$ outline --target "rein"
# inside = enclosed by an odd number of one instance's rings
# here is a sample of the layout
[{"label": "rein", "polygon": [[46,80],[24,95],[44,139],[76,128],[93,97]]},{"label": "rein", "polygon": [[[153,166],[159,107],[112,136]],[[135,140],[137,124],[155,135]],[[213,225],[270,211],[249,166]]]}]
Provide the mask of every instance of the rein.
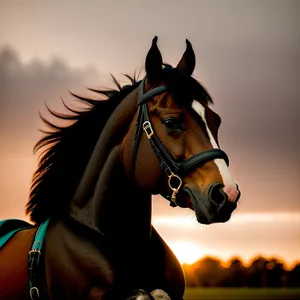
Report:
[{"label": "rein", "polygon": [[145,92],[145,78],[140,84],[138,90],[138,108],[136,124],[136,131],[134,139],[134,145],[131,163],[131,175],[134,179],[135,165],[135,161],[141,136],[141,129],[143,129],[148,139],[152,149],[159,161],[162,170],[164,171],[168,178],[168,185],[172,191],[172,195],[166,197],[170,202],[170,206],[175,207],[177,206],[176,200],[176,196],[182,185],[182,180],[181,178],[194,169],[214,159],[224,159],[227,165],[230,163],[227,155],[224,151],[217,149],[206,150],[196,154],[182,162],[179,163],[174,160],[169,154],[154,131],[150,119],[148,110],[147,101],[157,95],[165,92],[169,90],[166,85],[160,86]]}]

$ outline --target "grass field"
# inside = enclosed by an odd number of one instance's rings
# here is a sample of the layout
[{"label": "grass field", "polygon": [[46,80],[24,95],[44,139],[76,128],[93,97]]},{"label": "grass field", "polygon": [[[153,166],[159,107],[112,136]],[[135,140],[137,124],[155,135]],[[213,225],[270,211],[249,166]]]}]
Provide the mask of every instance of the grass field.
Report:
[{"label": "grass field", "polygon": [[291,299],[296,300],[300,300],[300,288],[279,288],[277,289],[265,288],[206,288],[187,288],[185,295],[184,300],[217,300],[222,299],[231,300],[289,300]]}]

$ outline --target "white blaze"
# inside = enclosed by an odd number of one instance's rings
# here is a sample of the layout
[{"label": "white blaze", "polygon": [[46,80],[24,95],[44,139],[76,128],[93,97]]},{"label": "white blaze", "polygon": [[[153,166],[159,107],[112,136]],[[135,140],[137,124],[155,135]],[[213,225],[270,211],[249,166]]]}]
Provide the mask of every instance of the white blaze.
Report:
[{"label": "white blaze", "polygon": [[[232,178],[227,165],[224,159],[215,159],[214,161],[218,168],[221,176],[223,180],[224,187],[224,191],[227,195],[229,199],[229,201],[233,202],[236,200],[238,193],[237,187],[235,183]],[[206,127],[207,132],[211,143],[213,148],[218,149],[220,149],[219,148],[208,126],[205,115],[205,107],[197,101],[194,100],[192,104],[192,108],[200,115]]]}]

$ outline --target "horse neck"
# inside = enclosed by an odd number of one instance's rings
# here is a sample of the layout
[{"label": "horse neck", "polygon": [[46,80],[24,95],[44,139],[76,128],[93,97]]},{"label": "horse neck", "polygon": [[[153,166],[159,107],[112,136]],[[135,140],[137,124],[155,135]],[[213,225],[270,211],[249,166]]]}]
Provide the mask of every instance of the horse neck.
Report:
[{"label": "horse neck", "polygon": [[[127,242],[145,242],[149,240],[151,229],[151,195],[143,193],[133,181],[129,178],[124,169],[122,158],[122,143],[136,110],[137,104],[137,92],[135,91],[125,98],[114,112],[107,123],[99,139],[80,184],[70,206],[70,213],[71,217],[85,226],[98,232],[107,238],[113,241],[115,238],[118,243]],[[122,115],[122,120],[120,123],[120,115]]]}]

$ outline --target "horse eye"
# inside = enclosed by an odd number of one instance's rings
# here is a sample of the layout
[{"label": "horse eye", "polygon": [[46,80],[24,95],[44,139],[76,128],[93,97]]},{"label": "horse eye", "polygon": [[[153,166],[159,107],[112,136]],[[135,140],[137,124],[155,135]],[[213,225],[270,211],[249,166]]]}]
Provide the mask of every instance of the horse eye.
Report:
[{"label": "horse eye", "polygon": [[173,118],[167,118],[169,119],[165,119],[164,122],[165,125],[168,130],[172,130],[179,129],[179,123],[177,119]]}]

